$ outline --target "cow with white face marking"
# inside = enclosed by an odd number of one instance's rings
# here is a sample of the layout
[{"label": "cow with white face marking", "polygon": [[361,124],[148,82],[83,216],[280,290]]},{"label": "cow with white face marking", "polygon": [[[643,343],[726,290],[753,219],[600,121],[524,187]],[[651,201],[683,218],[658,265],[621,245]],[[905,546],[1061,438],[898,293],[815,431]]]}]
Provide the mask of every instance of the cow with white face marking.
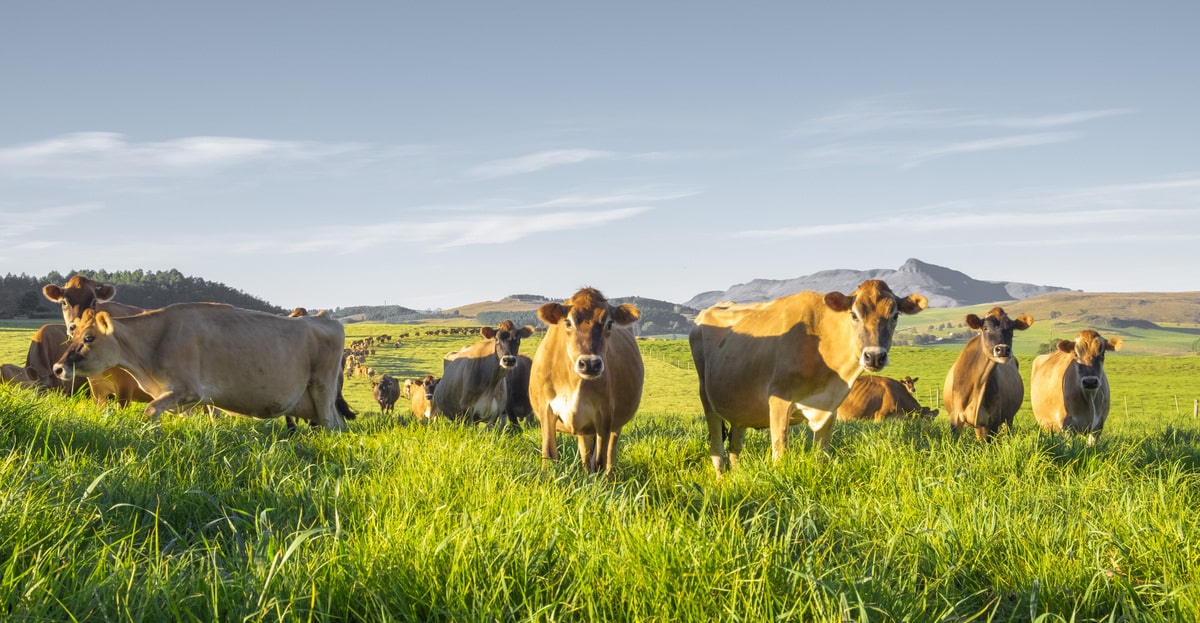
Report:
[{"label": "cow with white face marking", "polygon": [[1062,340],[1057,343],[1055,351],[1039,356],[1034,360],[1031,373],[1031,402],[1034,415],[1040,426],[1048,432],[1065,431],[1088,435],[1088,446],[1095,445],[1102,431],[1110,410],[1110,388],[1104,365],[1106,353],[1120,350],[1124,342],[1119,336],[1106,339],[1094,330],[1088,329],[1080,332],[1074,341]]}]

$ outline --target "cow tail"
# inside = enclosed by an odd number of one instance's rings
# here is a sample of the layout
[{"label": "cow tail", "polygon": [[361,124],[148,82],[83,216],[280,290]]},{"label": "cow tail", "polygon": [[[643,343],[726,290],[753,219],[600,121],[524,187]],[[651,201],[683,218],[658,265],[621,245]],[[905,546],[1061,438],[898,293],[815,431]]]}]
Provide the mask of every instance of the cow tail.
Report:
[{"label": "cow tail", "polygon": [[336,410],[344,419],[349,420],[356,419],[356,414],[352,409],[339,391],[335,403]]}]

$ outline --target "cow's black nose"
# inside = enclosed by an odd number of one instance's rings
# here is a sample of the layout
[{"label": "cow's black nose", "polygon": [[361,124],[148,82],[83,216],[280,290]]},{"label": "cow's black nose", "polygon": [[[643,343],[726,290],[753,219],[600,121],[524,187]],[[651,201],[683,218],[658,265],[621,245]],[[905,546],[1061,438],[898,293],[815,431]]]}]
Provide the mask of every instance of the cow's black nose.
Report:
[{"label": "cow's black nose", "polygon": [[517,362],[517,358],[514,356],[504,356],[500,358],[500,363],[502,367],[506,368],[510,368],[515,366]]},{"label": "cow's black nose", "polygon": [[1098,388],[1100,384],[1098,377],[1092,376],[1087,377],[1083,377],[1081,380],[1081,384],[1084,389],[1090,390],[1094,390]]},{"label": "cow's black nose", "polygon": [[867,368],[878,369],[886,366],[888,361],[888,355],[887,351],[864,351],[863,356],[863,363]]},{"label": "cow's black nose", "polygon": [[600,357],[593,356],[589,357],[581,357],[576,360],[576,369],[579,374],[586,377],[595,377],[600,375],[603,371],[603,361]]},{"label": "cow's black nose", "polygon": [[1010,350],[1008,345],[1003,344],[999,344],[994,347],[994,356],[999,358],[1008,357],[1010,354]]}]

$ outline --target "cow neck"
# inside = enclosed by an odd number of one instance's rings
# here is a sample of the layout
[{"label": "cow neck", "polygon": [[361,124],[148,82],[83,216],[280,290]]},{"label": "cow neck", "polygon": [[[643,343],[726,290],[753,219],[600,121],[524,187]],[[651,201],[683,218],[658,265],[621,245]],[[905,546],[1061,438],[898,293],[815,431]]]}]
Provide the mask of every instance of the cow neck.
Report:
[{"label": "cow neck", "polygon": [[[997,363],[983,351],[982,340],[981,336],[976,335],[968,341],[965,351],[973,358],[982,358],[984,365],[980,367],[981,371],[974,380],[971,399],[968,409],[969,413],[978,413],[986,387],[987,380]],[[966,363],[971,364],[976,363],[969,359]],[[968,365],[967,370],[976,366]]]},{"label": "cow neck", "polygon": [[154,368],[152,361],[153,353],[158,352],[160,344],[164,336],[167,323],[161,312],[149,312],[135,316],[116,318],[111,318],[113,332],[111,336],[117,343],[121,351],[124,367],[136,378],[150,379]]},{"label": "cow neck", "polygon": [[861,351],[856,353],[851,347],[854,329],[849,312],[836,312],[829,309],[821,299],[818,305],[808,306],[812,310],[805,321],[812,329],[811,334],[821,336],[817,346],[824,363],[851,386],[865,370],[862,364]]}]

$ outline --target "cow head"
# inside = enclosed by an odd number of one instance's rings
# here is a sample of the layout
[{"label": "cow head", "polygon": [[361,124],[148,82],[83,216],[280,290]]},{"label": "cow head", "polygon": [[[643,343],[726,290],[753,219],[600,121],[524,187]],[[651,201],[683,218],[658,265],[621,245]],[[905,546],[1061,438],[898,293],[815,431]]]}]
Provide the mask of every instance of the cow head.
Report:
[{"label": "cow head", "polygon": [[910,394],[916,395],[915,388],[915,384],[919,379],[919,377],[906,376],[898,381],[908,390]]},{"label": "cow head", "polygon": [[986,356],[998,363],[1003,364],[1008,362],[1012,355],[1013,330],[1025,330],[1034,323],[1033,318],[1024,313],[1011,319],[1001,307],[995,307],[982,318],[974,314],[966,315],[966,324],[972,329],[980,332],[981,340],[981,346]]},{"label": "cow head", "polygon": [[530,336],[535,329],[531,326],[527,326],[517,329],[511,320],[504,320],[496,328],[484,327],[479,331],[484,338],[494,341],[495,352],[501,366],[505,371],[514,368],[517,364],[517,357],[521,340]]},{"label": "cow head", "polygon": [[46,298],[61,305],[64,322],[67,328],[68,336],[73,336],[78,322],[86,310],[96,310],[99,303],[108,302],[115,296],[115,286],[101,284],[81,275],[75,275],[61,288],[55,284],[48,284],[43,287],[43,293]]},{"label": "cow head", "polygon": [[851,320],[854,350],[860,354],[860,365],[873,373],[881,370],[888,364],[888,353],[900,313],[915,314],[927,307],[927,298],[915,293],[903,298],[896,296],[884,282],[879,280],[868,280],[859,285],[849,296],[836,291],[826,294],[824,298],[826,305],[835,312],[847,312]]},{"label": "cow head", "polygon": [[1062,340],[1057,345],[1058,350],[1071,355],[1080,384],[1080,389],[1085,395],[1092,396],[1100,387],[1100,376],[1103,371],[1103,365],[1106,351],[1117,351],[1122,347],[1123,341],[1118,336],[1107,340],[1093,330],[1088,329],[1080,332],[1075,341]]},{"label": "cow head", "polygon": [[426,377],[419,383],[417,391],[423,391],[427,401],[432,401],[433,399],[436,386],[440,378],[436,378],[426,374]]},{"label": "cow head", "polygon": [[631,303],[613,307],[599,291],[593,288],[583,288],[564,303],[547,303],[538,308],[538,317],[551,328],[557,327],[564,334],[568,359],[573,362],[573,370],[585,380],[595,380],[604,374],[604,356],[607,346],[607,341],[615,325],[628,326],[640,318],[640,311]]},{"label": "cow head", "polygon": [[87,308],[80,318],[75,335],[71,339],[66,351],[53,367],[54,374],[60,379],[69,380],[75,376],[88,376],[95,375],[116,365],[120,354],[120,347],[113,335],[115,327],[109,314],[103,311],[97,312]]}]

